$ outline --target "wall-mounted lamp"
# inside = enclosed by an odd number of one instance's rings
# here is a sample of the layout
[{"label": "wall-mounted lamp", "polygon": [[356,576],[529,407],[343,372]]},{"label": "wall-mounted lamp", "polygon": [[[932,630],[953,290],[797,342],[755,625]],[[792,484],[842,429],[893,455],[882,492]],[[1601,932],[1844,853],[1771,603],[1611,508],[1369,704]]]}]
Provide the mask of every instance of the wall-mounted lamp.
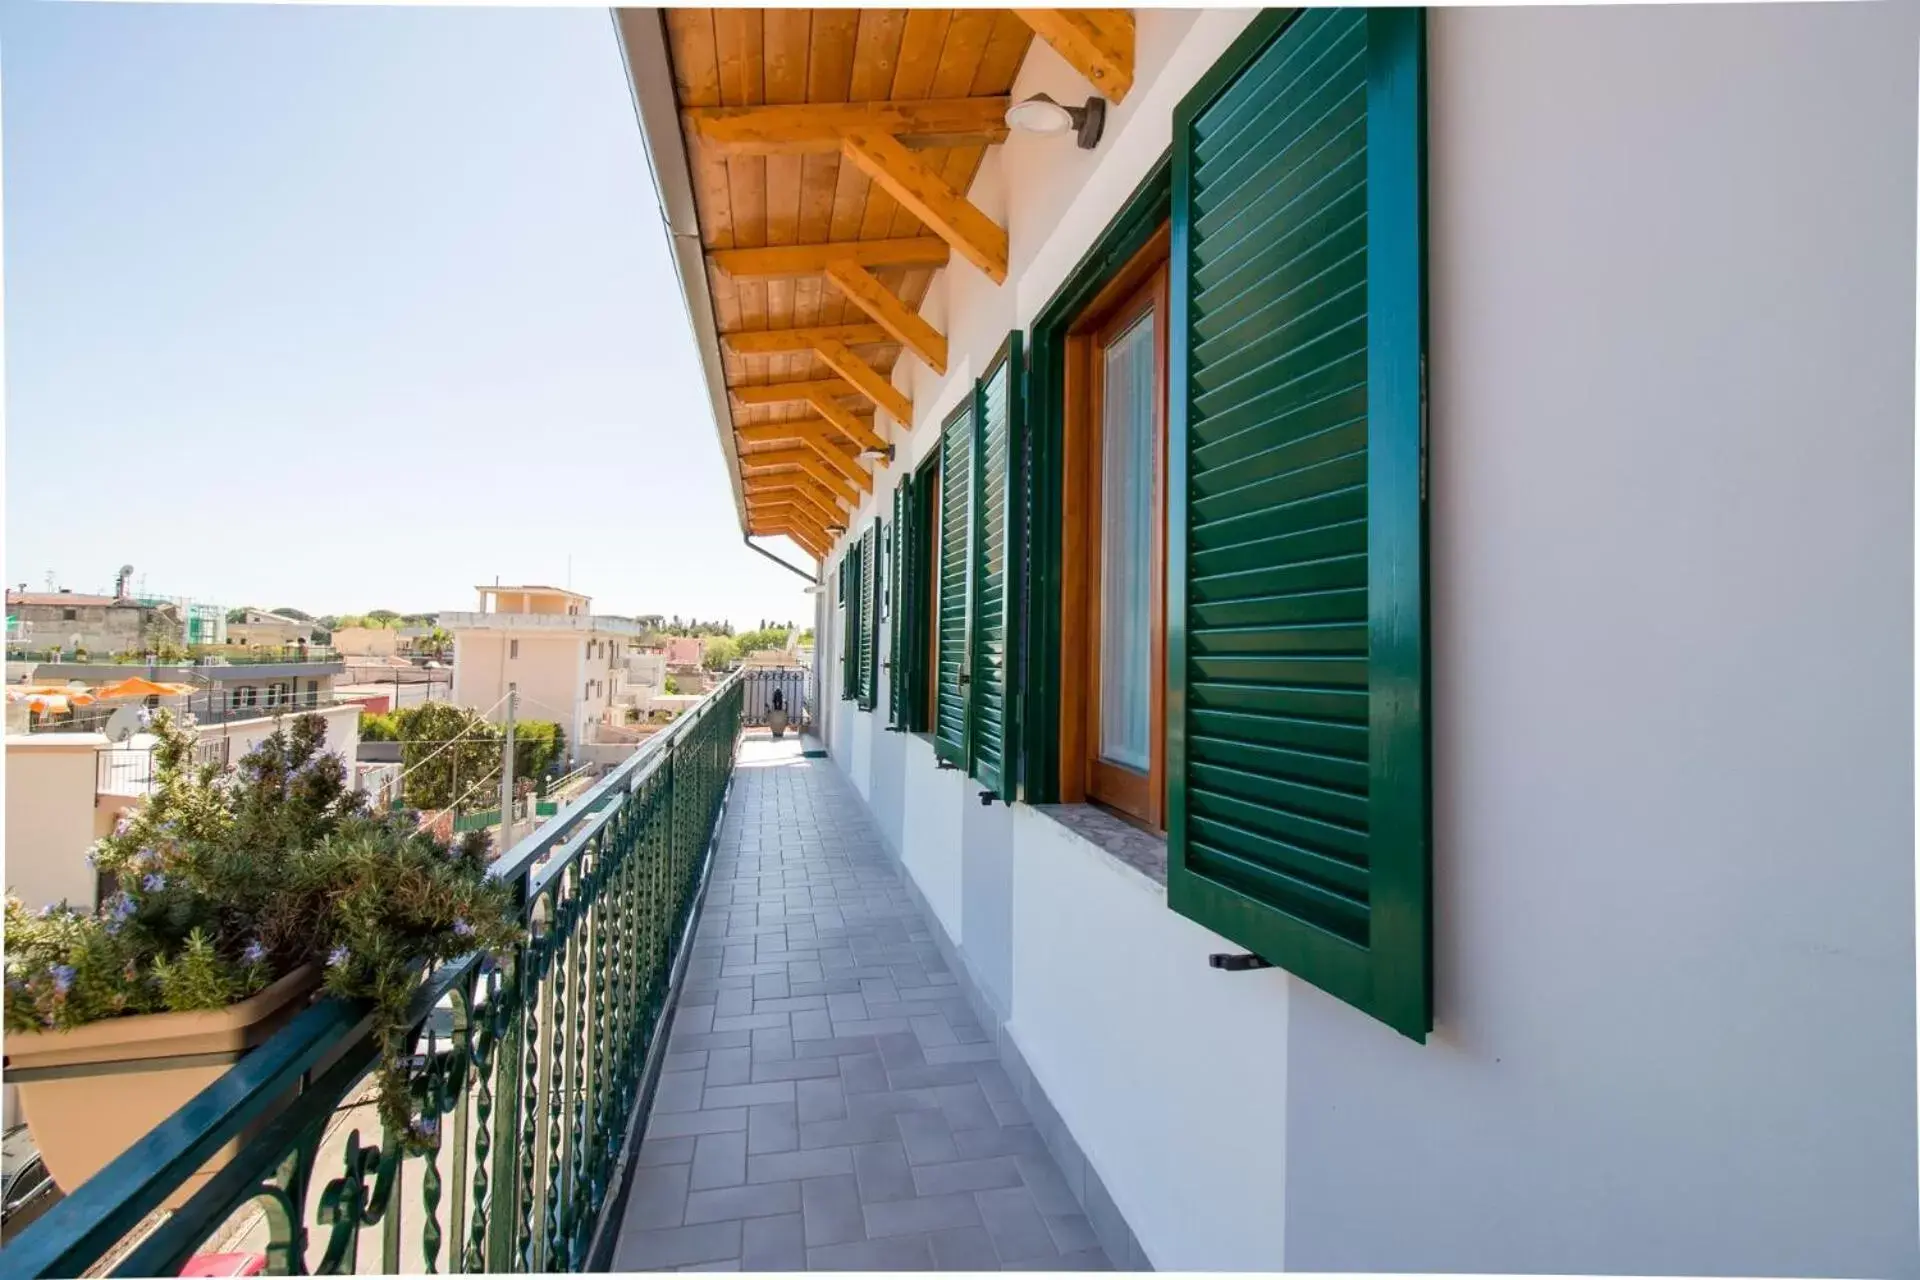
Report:
[{"label": "wall-mounted lamp", "polygon": [[895,445],[889,444],[880,449],[867,448],[860,450],[857,456],[861,458],[872,458],[883,459],[889,464],[895,459]]},{"label": "wall-mounted lamp", "polygon": [[1044,93],[1039,93],[1009,107],[1005,117],[1008,127],[1039,135],[1053,135],[1075,130],[1079,148],[1091,150],[1097,146],[1104,128],[1105,100],[1097,96],[1090,96],[1081,108],[1063,106]]}]

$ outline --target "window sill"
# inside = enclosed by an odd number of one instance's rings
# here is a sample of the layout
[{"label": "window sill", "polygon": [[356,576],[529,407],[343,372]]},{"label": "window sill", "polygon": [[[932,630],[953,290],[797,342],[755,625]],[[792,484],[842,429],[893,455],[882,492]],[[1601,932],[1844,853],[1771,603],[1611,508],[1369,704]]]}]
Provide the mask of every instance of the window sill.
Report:
[{"label": "window sill", "polygon": [[1033,805],[1035,812],[1051,819],[1129,868],[1142,875],[1164,890],[1167,882],[1167,844],[1164,836],[1143,830],[1101,807],[1089,804]]}]

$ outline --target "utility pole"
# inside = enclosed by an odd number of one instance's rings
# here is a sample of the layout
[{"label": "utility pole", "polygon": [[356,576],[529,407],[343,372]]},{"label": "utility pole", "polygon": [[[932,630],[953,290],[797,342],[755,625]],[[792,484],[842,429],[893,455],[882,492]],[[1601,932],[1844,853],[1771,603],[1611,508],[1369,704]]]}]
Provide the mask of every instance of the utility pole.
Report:
[{"label": "utility pole", "polygon": [[507,696],[501,791],[500,837],[497,853],[502,854],[511,846],[514,813],[513,808],[515,796],[515,721],[517,698],[517,690],[510,688]]}]

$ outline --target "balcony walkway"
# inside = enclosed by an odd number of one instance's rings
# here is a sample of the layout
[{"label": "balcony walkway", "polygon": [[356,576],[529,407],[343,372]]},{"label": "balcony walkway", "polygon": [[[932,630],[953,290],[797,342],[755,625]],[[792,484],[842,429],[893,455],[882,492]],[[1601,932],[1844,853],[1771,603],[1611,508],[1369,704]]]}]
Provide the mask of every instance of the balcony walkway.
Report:
[{"label": "balcony walkway", "polygon": [[803,758],[797,740],[773,741],[762,730],[744,740],[688,975],[612,1265],[614,1270],[1106,1270],[1093,1230],[1015,1096],[1014,1090],[851,786],[829,760]]}]

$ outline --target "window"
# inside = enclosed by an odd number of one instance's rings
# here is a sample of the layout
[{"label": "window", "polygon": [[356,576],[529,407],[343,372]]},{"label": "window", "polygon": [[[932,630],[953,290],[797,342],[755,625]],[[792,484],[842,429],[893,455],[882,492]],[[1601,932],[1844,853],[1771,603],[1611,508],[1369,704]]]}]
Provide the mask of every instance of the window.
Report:
[{"label": "window", "polygon": [[63,621],[72,621],[77,620],[77,610],[72,608],[65,608],[62,612],[62,617]]},{"label": "window", "polygon": [[862,546],[858,540],[848,545],[839,565],[837,584],[841,605],[841,696],[843,700],[856,698],[858,694],[859,640],[859,601],[861,574],[860,561]]},{"label": "window", "polygon": [[1172,295],[1180,329],[1171,342],[1168,489],[1170,634],[1167,704],[1179,718],[1167,735],[1169,907],[1418,1040],[1431,1030],[1424,461],[1423,16],[1419,9],[1308,9],[1263,13],[1177,107],[1173,121]]},{"label": "window", "polygon": [[519,652],[519,639],[510,639],[509,644],[509,659],[517,659]]},{"label": "window", "polygon": [[1164,697],[1168,299],[1168,232],[1164,226],[1111,278],[1073,322],[1066,341],[1062,463],[1067,556],[1062,566],[1063,614],[1062,799],[1096,801],[1158,829],[1164,823]]}]

